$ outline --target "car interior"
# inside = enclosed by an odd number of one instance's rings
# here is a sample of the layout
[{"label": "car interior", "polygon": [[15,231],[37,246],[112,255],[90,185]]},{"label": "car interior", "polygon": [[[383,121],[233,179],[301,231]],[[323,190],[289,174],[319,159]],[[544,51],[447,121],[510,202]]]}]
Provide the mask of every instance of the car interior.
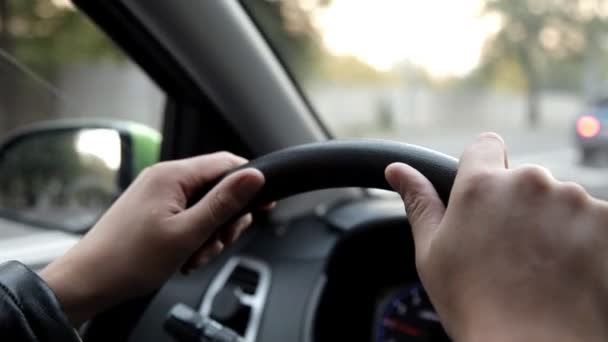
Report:
[{"label": "car interior", "polygon": [[[555,179],[579,183],[593,197],[608,198],[608,111],[605,100],[608,87],[608,7],[605,1],[484,0],[442,1],[254,0],[188,1],[138,0],[0,0],[0,263],[16,259],[37,272],[75,245],[143,169],[155,163],[227,150],[250,161],[225,175],[250,166],[264,173],[265,185],[245,210],[253,213],[253,223],[241,237],[202,267],[187,274],[178,271],[157,291],[110,308],[77,328],[84,342],[203,341],[281,342],[288,341],[450,341],[418,275],[411,229],[402,200],[385,181],[385,167],[396,161],[408,163],[428,178],[446,205],[459,167],[457,157],[476,133],[494,130],[506,140],[509,169],[532,163],[550,170]],[[188,201],[197,202],[222,179],[214,180]]]},{"label": "car interior", "polygon": [[[236,1],[176,2],[127,0],[102,2],[74,1],[77,5],[129,54],[169,96],[165,107],[161,159],[166,160],[225,150],[250,158],[266,174],[267,184],[260,200],[281,200],[271,213],[257,213],[254,226],[236,243],[205,267],[187,276],[177,274],[153,295],[123,304],[100,315],[87,324],[83,331],[84,341],[173,341],[165,329],[168,315],[174,304],[181,303],[235,331],[246,341],[329,341],[336,340],[419,341],[447,339],[416,274],[413,256],[413,244],[402,204],[397,197],[376,195],[366,188],[387,188],[382,169],[392,160],[410,160],[448,194],[456,167],[456,159],[413,145],[378,141],[327,143],[332,137],[242,5]],[[283,149],[303,144],[313,144],[302,148]]]}]

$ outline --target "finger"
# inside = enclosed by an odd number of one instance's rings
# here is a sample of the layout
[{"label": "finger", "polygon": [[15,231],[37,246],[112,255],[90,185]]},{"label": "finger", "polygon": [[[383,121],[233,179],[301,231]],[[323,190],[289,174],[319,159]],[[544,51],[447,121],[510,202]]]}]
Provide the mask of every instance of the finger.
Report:
[{"label": "finger", "polygon": [[191,207],[179,214],[182,226],[192,230],[196,237],[199,244],[203,243],[220,227],[231,220],[242,211],[264,184],[264,175],[258,170],[250,168],[236,172],[225,178],[200,200]]},{"label": "finger", "polygon": [[250,225],[253,219],[251,214],[248,213],[231,222],[219,228],[220,230],[216,231],[205,243],[195,251],[189,259],[189,263],[192,264],[200,263],[201,258],[207,259],[216,255],[218,241],[222,243],[222,247],[224,247],[238,238],[238,235]]},{"label": "finger", "polygon": [[466,148],[460,158],[459,173],[463,173],[466,174],[480,170],[487,169],[506,169],[508,165],[504,140],[497,133],[482,133]]},{"label": "finger", "polygon": [[196,269],[209,262],[210,259],[218,255],[223,251],[224,247],[223,242],[216,238],[214,241],[202,247],[193,254],[184,264],[181,269],[182,273],[187,274],[193,270]]},{"label": "finger", "polygon": [[234,222],[228,227],[221,232],[221,241],[226,245],[230,244],[237,240],[240,235],[250,226],[253,220],[252,214],[248,213],[248,214],[244,215]]},{"label": "finger", "polygon": [[559,183],[553,176],[550,170],[539,165],[529,164],[525,164],[513,169],[509,170],[508,173],[513,176],[513,180],[517,183],[516,185],[520,192],[528,194],[539,194],[548,192]]},{"label": "finger", "polygon": [[415,169],[405,164],[399,163],[395,163],[388,166],[385,171],[385,175],[388,182],[395,191],[399,192],[404,202],[408,219],[412,226],[415,243],[418,248],[428,245],[430,238],[439,225],[445,212],[445,207],[435,189],[428,179]]},{"label": "finger", "polygon": [[527,174],[532,173],[536,173],[540,176],[544,177],[551,180],[556,180],[551,171],[547,168],[537,164],[525,163],[519,165],[513,169],[509,170],[509,173],[514,174],[526,173]]},{"label": "finger", "polygon": [[175,170],[180,172],[179,182],[188,197],[197,191],[204,185],[216,179],[237,167],[247,163],[247,159],[240,157],[228,152],[219,152],[168,162],[166,163],[171,163]]}]

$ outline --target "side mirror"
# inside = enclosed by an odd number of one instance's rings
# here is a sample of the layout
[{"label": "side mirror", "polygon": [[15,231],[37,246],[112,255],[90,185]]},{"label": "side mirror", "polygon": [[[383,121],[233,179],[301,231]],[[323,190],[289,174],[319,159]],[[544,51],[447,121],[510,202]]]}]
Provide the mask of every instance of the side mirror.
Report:
[{"label": "side mirror", "polygon": [[31,126],[8,137],[0,147],[0,216],[34,226],[83,233],[93,225],[98,218],[125,189],[141,170],[159,160],[161,136],[157,131],[139,124],[109,121],[97,123],[86,121],[59,121]]}]

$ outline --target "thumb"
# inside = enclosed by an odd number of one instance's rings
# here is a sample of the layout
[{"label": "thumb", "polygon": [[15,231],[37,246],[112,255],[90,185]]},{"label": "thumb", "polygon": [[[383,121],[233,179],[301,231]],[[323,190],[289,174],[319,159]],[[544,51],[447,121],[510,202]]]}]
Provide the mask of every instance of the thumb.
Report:
[{"label": "thumb", "polygon": [[210,191],[198,202],[188,209],[180,214],[183,218],[186,228],[196,230],[197,238],[204,242],[220,227],[241,213],[262,187],[265,181],[263,174],[257,169],[249,168],[234,173],[225,178]]},{"label": "thumb", "polygon": [[393,163],[386,168],[385,173],[385,177],[392,188],[400,194],[404,202],[407,215],[413,230],[413,234],[416,246],[420,247],[427,244],[432,234],[439,225],[445,212],[445,207],[430,181],[417,170],[408,165],[401,163]]}]

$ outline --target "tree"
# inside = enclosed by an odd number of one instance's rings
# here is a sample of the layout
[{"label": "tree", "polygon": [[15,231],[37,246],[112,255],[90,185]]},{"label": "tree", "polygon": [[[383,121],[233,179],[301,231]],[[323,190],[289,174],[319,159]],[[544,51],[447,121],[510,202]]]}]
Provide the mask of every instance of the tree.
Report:
[{"label": "tree", "polygon": [[246,9],[251,12],[252,17],[260,27],[271,44],[282,59],[295,71],[298,76],[303,75],[308,76],[318,63],[317,62],[322,53],[320,49],[320,37],[318,32],[313,26],[311,18],[311,10],[303,7],[299,1],[288,1],[244,0],[243,3]]},{"label": "tree", "polygon": [[0,0],[0,49],[5,49],[9,48],[9,44],[8,25],[7,26],[8,20],[8,5],[7,0]]},{"label": "tree", "polygon": [[601,11],[606,5],[606,0],[488,0],[485,5],[485,13],[498,15],[503,23],[501,29],[488,43],[485,50],[483,67],[492,78],[500,67],[506,63],[515,63],[519,68],[524,81],[524,87],[527,98],[527,108],[528,120],[531,127],[537,127],[540,122],[540,100],[542,83],[542,70],[546,65],[568,59],[580,62],[603,51],[601,34],[606,28],[605,14]]},{"label": "tree", "polygon": [[86,61],[106,59],[122,60],[124,56],[102,32],[85,16],[71,7],[63,5],[58,5],[48,0],[0,0],[6,3],[7,14],[12,28],[9,32],[9,39],[12,43],[12,47],[8,52],[14,55],[16,59],[39,74],[51,79],[55,76],[55,72],[64,65]]}]

